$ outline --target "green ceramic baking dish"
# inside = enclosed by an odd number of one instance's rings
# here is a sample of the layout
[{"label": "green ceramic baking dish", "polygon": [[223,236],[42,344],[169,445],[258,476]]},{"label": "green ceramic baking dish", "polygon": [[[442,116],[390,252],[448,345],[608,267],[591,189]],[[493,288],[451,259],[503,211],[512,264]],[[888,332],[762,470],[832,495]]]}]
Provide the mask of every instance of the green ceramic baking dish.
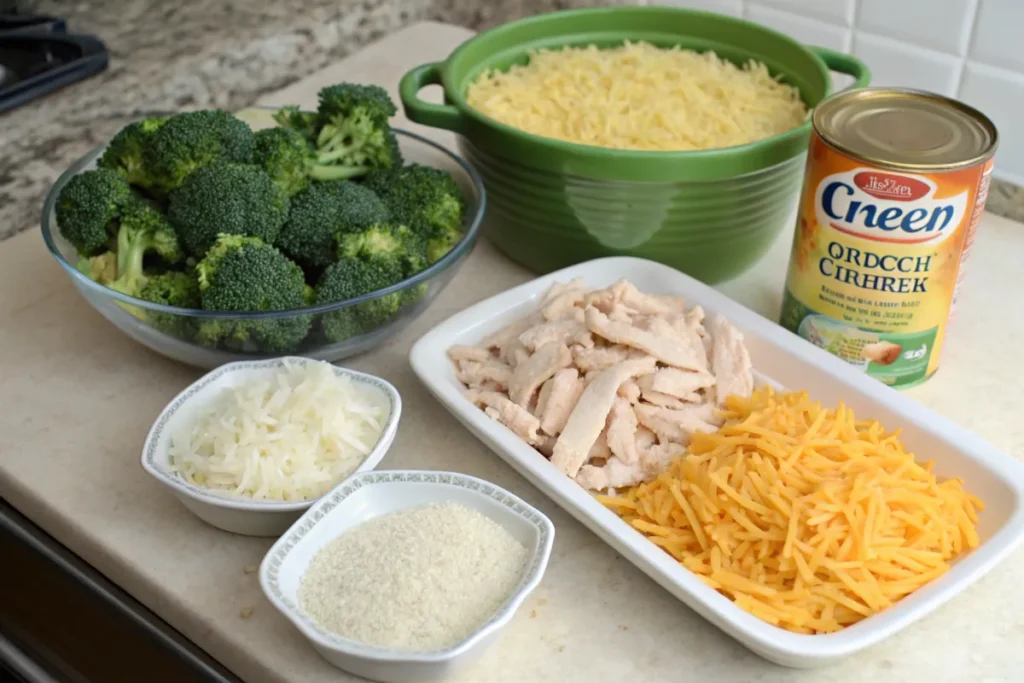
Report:
[{"label": "green ceramic baking dish", "polygon": [[[457,132],[462,153],[481,173],[489,199],[487,234],[509,257],[538,272],[549,272],[584,260],[611,255],[628,255],[660,261],[710,283],[738,275],[765,253],[789,217],[799,185],[810,124],[755,143],[715,150],[671,152],[617,150],[570,143],[526,133],[476,112],[465,100],[466,88],[485,70],[527,63],[531,49],[593,44],[603,48],[641,39],[662,47],[677,45],[700,51],[710,50],[738,64],[754,58],[766,64],[771,73],[797,88],[810,108],[831,92],[831,70],[854,76],[856,88],[869,84],[869,69],[854,57],[818,47],[805,46],[780,33],[747,21],[706,12],[660,7],[616,7],[555,12],[505,24],[466,41],[443,62],[425,64],[405,74],[399,88],[407,117],[416,122]],[[443,86],[445,104],[428,103],[418,97],[419,90],[434,83]]]}]

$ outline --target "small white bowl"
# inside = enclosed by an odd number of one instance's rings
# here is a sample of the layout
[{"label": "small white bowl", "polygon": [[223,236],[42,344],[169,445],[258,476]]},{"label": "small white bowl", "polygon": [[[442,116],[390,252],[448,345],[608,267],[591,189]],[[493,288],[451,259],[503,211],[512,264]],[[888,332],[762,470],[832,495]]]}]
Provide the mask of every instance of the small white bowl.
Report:
[{"label": "small white bowl", "polygon": [[[143,468],[158,481],[168,487],[184,506],[205,522],[222,530],[245,535],[269,537],[282,535],[316,500],[285,502],[248,499],[198,487],[186,481],[171,469],[169,448],[172,437],[180,427],[196,420],[199,416],[223,390],[255,379],[270,378],[285,365],[303,365],[322,361],[296,357],[283,357],[274,359],[228,363],[206,374],[175,397],[160,414],[151,428],[144,444],[141,460]],[[394,441],[401,412],[401,399],[395,387],[382,378],[335,366],[334,371],[340,376],[347,376],[356,382],[376,388],[388,398],[391,407],[389,416],[377,444],[354,472],[362,472],[374,469]]]},{"label": "small white bowl", "polygon": [[[501,487],[471,476],[448,472],[422,471],[376,471],[356,474],[325,496],[273,545],[261,563],[260,585],[272,604],[285,615],[327,660],[341,669],[365,678],[386,683],[417,683],[442,680],[474,661],[493,643],[527,597],[541,581],[552,549],[554,526],[545,515]],[[530,555],[518,587],[494,615],[464,641],[446,650],[422,653],[379,648],[341,637],[324,630],[298,607],[298,592],[301,579],[318,551],[345,531],[374,518],[404,509],[449,500],[474,509],[499,524],[525,545]]]}]

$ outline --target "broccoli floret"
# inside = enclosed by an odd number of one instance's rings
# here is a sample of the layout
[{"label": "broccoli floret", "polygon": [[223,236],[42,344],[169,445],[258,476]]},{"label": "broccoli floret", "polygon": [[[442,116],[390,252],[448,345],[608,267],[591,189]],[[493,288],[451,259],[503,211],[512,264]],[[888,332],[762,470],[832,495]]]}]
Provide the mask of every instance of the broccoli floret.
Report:
[{"label": "broccoli floret", "polygon": [[[171,271],[162,274],[148,276],[145,283],[140,289],[137,297],[147,301],[181,308],[198,309],[201,304],[198,282],[194,273]],[[145,311],[145,320],[153,327],[167,334],[182,339],[192,339],[198,326],[199,319],[191,316],[153,311]]]},{"label": "broccoli floret", "polygon": [[272,116],[280,127],[292,130],[300,134],[310,144],[315,143],[319,131],[318,124],[318,115],[313,112],[303,112],[296,106],[284,106]]},{"label": "broccoli floret", "polygon": [[145,285],[140,290],[140,298],[152,302],[181,308],[198,309],[201,304],[198,281],[194,272],[169,271],[158,275],[149,276]]},{"label": "broccoli floret", "polygon": [[117,254],[113,251],[108,251],[95,256],[80,258],[76,266],[77,270],[96,282],[105,285],[109,285],[117,279]]},{"label": "broccoli floret", "polygon": [[426,244],[422,237],[404,225],[392,223],[376,223],[361,231],[343,234],[338,237],[337,258],[344,259],[378,260],[394,264],[404,276],[408,277],[426,267]]},{"label": "broccoli floret", "polygon": [[143,153],[144,166],[152,175],[153,189],[161,193],[166,193],[180,186],[190,174],[199,169],[221,161],[247,163],[252,161],[255,141],[253,132],[247,124],[227,112],[218,110],[207,110],[179,114],[171,117],[153,134]]},{"label": "broccoli floret", "polygon": [[374,170],[401,166],[402,158],[398,141],[388,122],[397,110],[389,95],[381,87],[350,84],[339,84],[322,89],[319,94],[319,104],[317,113],[303,112],[293,106],[284,107],[274,114],[274,119],[280,126],[296,133],[307,141],[314,149],[314,158],[306,171],[312,179],[320,181],[348,179],[360,176]]},{"label": "broccoli floret", "polygon": [[98,163],[99,167],[115,171],[131,184],[150,189],[154,184],[153,178],[144,165],[144,150],[148,145],[152,135],[167,121],[167,117],[150,117],[127,125],[114,136]]},{"label": "broccoli floret", "polygon": [[260,130],[255,133],[255,146],[253,158],[254,163],[264,169],[275,183],[290,197],[304,189],[309,183],[308,171],[314,162],[313,151],[306,139],[299,133],[291,129],[278,127]]},{"label": "broccoli floret", "polygon": [[428,265],[435,263],[443,257],[457,244],[461,241],[463,234],[459,228],[449,227],[444,229],[435,229],[428,238],[426,242],[426,253]]},{"label": "broccoli floret", "polygon": [[137,263],[140,272],[144,255],[149,252],[156,254],[166,263],[173,264],[180,262],[185,256],[177,235],[167,218],[151,204],[143,200],[136,200],[128,205],[123,212],[117,241],[118,265],[119,274],[131,268]]},{"label": "broccoli floret", "polygon": [[[385,288],[401,280],[404,274],[393,261],[374,260],[342,259],[326,268],[315,289],[317,305],[347,300]],[[395,292],[357,305],[323,314],[321,320],[324,335],[328,340],[336,342],[376,329],[393,318],[404,303],[403,292]]]},{"label": "broccoli floret", "polygon": [[[301,268],[276,249],[258,238],[235,235],[221,235],[197,267],[201,305],[202,309],[228,312],[277,311],[303,308],[312,302],[312,291],[306,286]],[[245,320],[227,318],[201,322],[195,338],[200,344],[240,351],[259,351],[267,353],[280,353],[293,350],[307,334],[311,323],[310,315],[294,315],[286,318]]]},{"label": "broccoli floret", "polygon": [[315,143],[317,163],[309,172],[315,180],[331,180],[357,177],[375,169],[388,168],[402,164],[397,143],[387,120],[398,111],[384,88],[370,85],[340,84],[320,90]]},{"label": "broccoli floret", "polygon": [[133,297],[145,281],[143,259],[150,252],[170,264],[178,263],[184,256],[176,234],[167,219],[148,202],[134,194],[124,179],[110,169],[100,169],[75,176],[62,191],[57,203],[58,222],[62,232],[78,249],[82,257],[77,268],[93,279]]},{"label": "broccoli floret", "polygon": [[95,169],[73,176],[61,190],[56,202],[55,213],[60,232],[77,250],[82,257],[96,256],[114,247],[121,213],[127,205],[137,200],[127,182],[116,172],[109,169]]},{"label": "broccoli floret", "polygon": [[220,234],[243,235],[258,237],[270,244],[276,239],[287,217],[289,206],[289,199],[262,168],[251,165],[220,163],[200,169],[188,177],[181,187],[171,193],[168,214],[186,249],[192,254],[201,259]]},{"label": "broccoli floret", "polygon": [[177,235],[165,217],[145,200],[137,199],[124,209],[122,214],[117,239],[117,279],[109,285],[113,289],[132,296],[139,296],[139,292],[148,279],[143,267],[145,256],[151,253],[157,255],[166,263],[173,264],[184,259],[184,253],[179,243]]},{"label": "broccoli floret", "polygon": [[401,168],[404,163],[404,158],[401,151],[399,142],[395,133],[389,130],[388,135],[388,146],[390,151],[391,161],[391,168]]},{"label": "broccoli floret", "polygon": [[426,230],[428,237],[435,233],[442,235],[462,231],[465,209],[465,200],[459,187],[449,172],[418,164],[412,164],[404,167],[374,172],[364,179],[364,184],[377,193],[396,219],[414,227]]},{"label": "broccoli floret", "polygon": [[357,184],[347,181],[332,181],[313,184],[292,198],[289,216],[276,241],[276,246],[301,264],[314,267],[326,266],[335,260],[335,242],[339,235],[360,231],[378,222],[386,222],[390,215],[383,203],[373,192]]}]

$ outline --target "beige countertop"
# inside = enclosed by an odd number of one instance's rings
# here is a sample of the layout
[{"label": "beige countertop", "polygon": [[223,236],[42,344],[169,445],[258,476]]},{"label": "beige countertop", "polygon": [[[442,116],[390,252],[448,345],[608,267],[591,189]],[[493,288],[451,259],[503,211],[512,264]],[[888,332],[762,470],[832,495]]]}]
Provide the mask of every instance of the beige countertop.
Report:
[{"label": "beige countertop", "polygon": [[[254,570],[271,541],[230,535],[203,525],[142,471],[138,461],[144,436],[161,407],[201,373],[158,357],[125,337],[86,304],[46,251],[38,234],[30,231],[0,244],[0,468],[0,495],[248,682],[323,683],[354,680],[328,665],[262,597]],[[496,482],[548,513],[558,529],[554,551],[545,580],[493,648],[458,682],[693,681],[785,683],[857,683],[937,681],[1005,682],[1024,681],[1024,551],[1018,550],[986,578],[938,612],[873,649],[826,669],[791,672],[754,656],[679,603],[538,492],[477,441],[428,395],[408,368],[407,353],[414,340],[449,315],[530,277],[482,241],[452,283],[421,318],[390,344],[344,364],[385,377],[401,391],[405,408],[397,439],[380,467],[458,470]],[[990,215],[981,224],[955,328],[938,376],[907,394],[983,436],[1008,453],[1024,455],[1024,394],[1020,387],[1020,346],[1024,338],[1024,303],[1017,274],[1024,247],[1024,225]],[[420,23],[261,103],[313,103],[319,86],[345,78],[394,86],[406,68],[445,56],[469,31],[436,24]],[[791,235],[784,234],[769,255],[745,275],[719,289],[769,318],[777,315]],[[433,132],[434,139],[451,144],[451,137]]]}]

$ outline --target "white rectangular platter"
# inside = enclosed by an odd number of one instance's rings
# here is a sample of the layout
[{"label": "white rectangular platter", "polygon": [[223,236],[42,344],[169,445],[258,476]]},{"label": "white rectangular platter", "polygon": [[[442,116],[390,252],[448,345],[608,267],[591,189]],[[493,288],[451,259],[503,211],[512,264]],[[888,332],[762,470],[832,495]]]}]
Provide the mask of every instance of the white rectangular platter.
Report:
[{"label": "white rectangular platter", "polygon": [[[698,281],[667,266],[640,259],[619,257],[590,261],[539,278],[474,305],[441,323],[417,342],[410,353],[411,366],[430,391],[464,426],[512,467],[651,578],[706,619],[761,656],[782,665],[801,668],[824,665],[879,642],[939,607],[984,575],[1024,538],[1024,465],[974,435]],[[813,399],[833,407],[841,400],[863,417],[877,419],[889,429],[902,428],[904,443],[922,460],[933,459],[939,477],[962,477],[967,488],[986,503],[978,529],[982,545],[956,562],[950,571],[887,610],[834,634],[805,635],[789,632],[750,615],[710,587],[602,505],[507,428],[487,416],[466,399],[445,351],[454,344],[474,344],[490,333],[536,309],[538,299],[554,282],[566,282],[579,277],[589,286],[606,287],[625,277],[645,293],[679,295],[711,312],[725,315],[744,335],[755,371],[771,382],[792,389],[806,389]]]}]

